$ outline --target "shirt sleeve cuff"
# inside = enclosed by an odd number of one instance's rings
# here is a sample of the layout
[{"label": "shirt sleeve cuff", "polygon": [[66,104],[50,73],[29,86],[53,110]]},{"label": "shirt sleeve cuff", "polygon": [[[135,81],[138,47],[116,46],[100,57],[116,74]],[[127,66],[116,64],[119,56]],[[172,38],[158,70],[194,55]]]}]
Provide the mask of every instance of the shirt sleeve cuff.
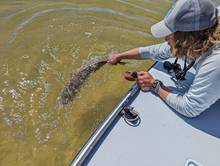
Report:
[{"label": "shirt sleeve cuff", "polygon": [[169,93],[167,97],[166,98],[166,103],[171,107],[175,109],[178,109],[176,108],[177,100],[177,94]]}]

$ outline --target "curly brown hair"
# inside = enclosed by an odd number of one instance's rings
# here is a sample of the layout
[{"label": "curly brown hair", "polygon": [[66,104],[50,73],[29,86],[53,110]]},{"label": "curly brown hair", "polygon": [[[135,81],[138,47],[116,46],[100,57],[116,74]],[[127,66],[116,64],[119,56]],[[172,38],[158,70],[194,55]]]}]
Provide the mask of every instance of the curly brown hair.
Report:
[{"label": "curly brown hair", "polygon": [[181,58],[185,56],[186,56],[189,58],[194,60],[200,56],[204,53],[208,51],[208,49],[214,45],[214,44],[219,42],[220,40],[220,17],[218,17],[216,24],[210,28],[203,30],[199,31],[179,32],[175,32],[174,35],[174,39],[175,47],[173,50],[174,55],[177,57]]}]

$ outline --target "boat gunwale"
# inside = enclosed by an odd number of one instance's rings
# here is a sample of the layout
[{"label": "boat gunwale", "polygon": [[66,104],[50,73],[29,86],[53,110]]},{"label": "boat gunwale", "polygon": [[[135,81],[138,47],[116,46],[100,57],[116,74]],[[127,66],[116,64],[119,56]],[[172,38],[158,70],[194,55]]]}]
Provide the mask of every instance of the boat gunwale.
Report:
[{"label": "boat gunwale", "polygon": [[[91,152],[100,140],[107,130],[113,123],[123,109],[125,107],[133,100],[135,96],[140,90],[139,86],[135,83],[130,89],[120,102],[116,106],[111,112],[105,119],[100,126],[96,129],[83,146],[71,162],[70,165],[71,166],[77,166],[82,165]],[[156,61],[147,71],[150,71],[157,63]]]}]

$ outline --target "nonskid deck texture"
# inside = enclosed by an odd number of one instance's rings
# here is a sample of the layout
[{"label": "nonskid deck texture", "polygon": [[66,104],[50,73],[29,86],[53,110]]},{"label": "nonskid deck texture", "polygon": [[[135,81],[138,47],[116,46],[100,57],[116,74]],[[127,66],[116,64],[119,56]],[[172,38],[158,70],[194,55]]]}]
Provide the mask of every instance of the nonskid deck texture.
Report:
[{"label": "nonskid deck texture", "polygon": [[[84,160],[83,165],[95,166],[99,166],[103,165],[108,166],[113,166],[117,165],[122,166],[132,166],[136,165],[140,166],[144,165],[167,166],[183,166],[192,164],[191,159],[194,163],[194,166],[196,163],[205,166],[220,166],[220,160],[219,156],[220,152],[220,102],[218,102],[199,116],[191,119],[184,117],[177,113],[164,103],[161,99],[150,92],[146,93],[140,92],[131,104],[140,115],[141,123],[135,127],[129,126],[119,114],[89,154],[85,161]],[[177,87],[169,74],[163,71],[163,64],[159,62],[149,71],[153,76],[163,81],[164,84],[173,88],[177,88]],[[187,80],[181,82],[178,88],[182,88],[185,92],[193,80],[193,68],[187,75]]]}]

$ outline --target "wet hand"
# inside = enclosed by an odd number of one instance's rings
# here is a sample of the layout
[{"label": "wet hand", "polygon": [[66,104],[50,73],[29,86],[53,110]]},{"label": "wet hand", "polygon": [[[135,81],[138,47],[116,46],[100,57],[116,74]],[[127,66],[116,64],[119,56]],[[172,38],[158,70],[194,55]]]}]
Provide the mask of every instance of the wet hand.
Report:
[{"label": "wet hand", "polygon": [[138,84],[141,89],[141,90],[145,92],[150,91],[150,90],[152,87],[153,83],[155,80],[150,73],[143,71],[139,71],[141,72],[138,72],[137,84]]},{"label": "wet hand", "polygon": [[120,59],[118,54],[109,54],[108,57],[108,63],[113,64],[115,64],[119,63],[121,59]]}]

